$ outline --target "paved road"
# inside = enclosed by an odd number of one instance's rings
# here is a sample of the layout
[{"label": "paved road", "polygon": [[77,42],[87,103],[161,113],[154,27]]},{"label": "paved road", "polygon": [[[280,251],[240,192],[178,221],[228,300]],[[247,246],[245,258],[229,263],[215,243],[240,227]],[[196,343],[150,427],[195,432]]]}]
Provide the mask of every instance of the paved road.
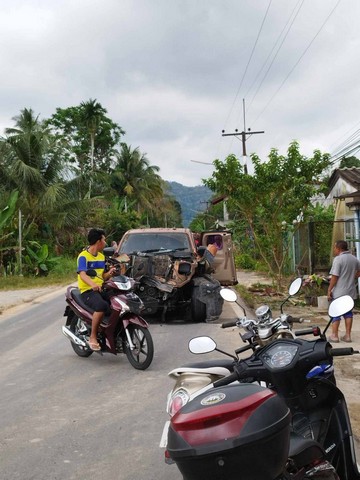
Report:
[{"label": "paved road", "polygon": [[158,446],[164,422],[168,419],[165,410],[166,396],[172,384],[166,373],[176,366],[195,359],[187,350],[188,339],[199,334],[207,334],[215,338],[220,346],[231,351],[239,344],[237,334],[231,330],[223,330],[216,324],[194,324],[150,325],[156,350],[152,366],[145,372],[135,371],[124,356],[101,355],[95,354],[86,359],[79,358],[74,353],[68,340],[60,333],[63,320],[64,296],[62,292],[37,300],[32,306],[28,304],[0,315],[2,367],[0,374],[1,395],[0,400],[0,460],[2,480],[78,480],[86,478],[107,478],[113,480],[181,480],[175,466],[168,466],[163,463],[163,453]]}]

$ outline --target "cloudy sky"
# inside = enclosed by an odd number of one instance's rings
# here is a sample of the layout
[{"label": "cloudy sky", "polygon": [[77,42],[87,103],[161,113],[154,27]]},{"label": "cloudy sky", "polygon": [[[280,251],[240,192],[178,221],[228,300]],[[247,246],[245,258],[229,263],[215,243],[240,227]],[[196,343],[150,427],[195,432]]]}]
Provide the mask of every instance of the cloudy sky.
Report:
[{"label": "cloudy sky", "polygon": [[264,161],[273,146],[285,154],[290,141],[298,139],[303,155],[310,156],[314,149],[332,153],[359,128],[360,84],[360,1],[354,0],[0,0],[0,57],[1,61],[0,96],[0,133],[14,123],[12,119],[24,108],[32,108],[42,119],[52,115],[58,107],[64,108],[95,98],[108,110],[108,115],[126,131],[124,141],[146,153],[151,164],[159,165],[162,178],[192,186],[201,184],[201,179],[211,175],[214,158],[224,159],[230,152],[242,157],[242,144],[236,137],[222,137],[222,130],[231,133],[244,128],[243,98],[246,106],[246,129],[266,132],[248,137],[246,145],[248,155],[255,151]]}]

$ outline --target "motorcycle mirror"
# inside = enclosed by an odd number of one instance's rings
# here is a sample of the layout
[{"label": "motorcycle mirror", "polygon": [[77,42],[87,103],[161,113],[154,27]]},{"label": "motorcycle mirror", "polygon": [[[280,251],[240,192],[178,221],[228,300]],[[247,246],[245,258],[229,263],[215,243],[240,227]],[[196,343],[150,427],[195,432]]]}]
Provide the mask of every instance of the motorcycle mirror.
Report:
[{"label": "motorcycle mirror", "polygon": [[300,277],[298,277],[290,284],[289,289],[288,291],[290,296],[292,296],[296,295],[299,291],[302,285],[302,278]]},{"label": "motorcycle mirror", "polygon": [[90,277],[96,277],[97,275],[96,271],[93,269],[88,269],[86,272],[86,274]]},{"label": "motorcycle mirror", "polygon": [[339,297],[332,301],[329,306],[328,311],[328,315],[331,317],[336,317],[341,316],[348,312],[352,310],[354,306],[354,301],[351,296],[347,295],[346,295]]},{"label": "motorcycle mirror", "polygon": [[216,349],[216,344],[214,340],[212,338],[204,336],[200,336],[202,337],[198,337],[192,338],[189,342],[189,349],[191,353],[196,354],[210,353]]},{"label": "motorcycle mirror", "polygon": [[234,302],[237,300],[237,296],[235,292],[231,289],[227,288],[223,288],[220,290],[220,294],[223,299],[230,302]]},{"label": "motorcycle mirror", "polygon": [[116,250],[112,247],[106,247],[103,249],[103,253],[105,257],[109,257],[114,255],[115,251]]},{"label": "motorcycle mirror", "polygon": [[282,315],[283,313],[283,307],[290,297],[296,295],[299,291],[302,285],[302,277],[297,277],[290,285],[288,291],[288,297],[284,300],[280,306],[280,311]]}]

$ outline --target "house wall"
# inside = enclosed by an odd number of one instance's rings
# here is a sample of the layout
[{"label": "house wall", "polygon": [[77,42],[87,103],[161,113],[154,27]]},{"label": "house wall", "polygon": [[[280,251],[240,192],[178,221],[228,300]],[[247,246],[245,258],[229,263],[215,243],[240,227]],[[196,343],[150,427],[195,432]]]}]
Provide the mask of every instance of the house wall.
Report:
[{"label": "house wall", "polygon": [[335,197],[337,197],[357,191],[357,189],[340,177],[335,184],[331,191],[325,200],[324,205],[327,206],[333,205],[336,212],[335,216],[335,220],[346,220],[354,218],[354,214],[346,205],[346,200],[340,200]]}]

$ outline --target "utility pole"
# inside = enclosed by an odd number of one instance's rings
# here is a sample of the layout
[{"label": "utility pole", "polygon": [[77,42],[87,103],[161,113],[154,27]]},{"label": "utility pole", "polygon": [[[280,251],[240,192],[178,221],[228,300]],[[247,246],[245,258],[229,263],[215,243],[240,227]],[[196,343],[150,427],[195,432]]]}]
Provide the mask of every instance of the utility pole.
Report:
[{"label": "utility pole", "polygon": [[244,162],[244,171],[246,175],[248,173],[246,161],[247,154],[246,151],[246,144],[247,136],[250,136],[254,134],[258,134],[265,133],[264,131],[251,131],[250,127],[246,133],[245,109],[245,99],[243,99],[243,115],[244,127],[242,132],[239,132],[237,128],[234,133],[225,133],[225,130],[222,130],[222,136],[234,136],[239,139],[240,135],[241,136],[242,148],[243,157],[245,157]]}]

